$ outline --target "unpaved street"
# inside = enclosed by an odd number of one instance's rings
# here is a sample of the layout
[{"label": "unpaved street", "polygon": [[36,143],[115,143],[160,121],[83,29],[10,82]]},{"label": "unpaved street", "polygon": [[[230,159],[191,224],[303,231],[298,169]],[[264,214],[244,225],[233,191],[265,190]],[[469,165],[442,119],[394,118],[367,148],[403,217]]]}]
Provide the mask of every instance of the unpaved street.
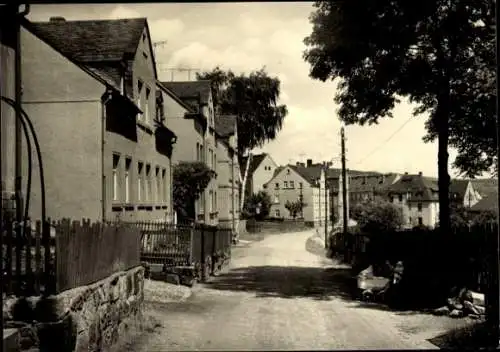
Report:
[{"label": "unpaved street", "polygon": [[162,327],[139,343],[135,350],[142,351],[188,350],[255,350],[344,349],[437,348],[425,340],[438,334],[442,329],[441,322],[450,324],[449,320],[417,314],[400,314],[369,306],[363,306],[352,300],[347,283],[347,270],[334,266],[330,260],[306,251],[306,243],[313,235],[312,231],[291,234],[267,236],[263,241],[253,243],[246,248],[235,248],[231,270],[205,285],[198,285],[192,297],[181,303],[157,304],[149,307],[161,323]]}]

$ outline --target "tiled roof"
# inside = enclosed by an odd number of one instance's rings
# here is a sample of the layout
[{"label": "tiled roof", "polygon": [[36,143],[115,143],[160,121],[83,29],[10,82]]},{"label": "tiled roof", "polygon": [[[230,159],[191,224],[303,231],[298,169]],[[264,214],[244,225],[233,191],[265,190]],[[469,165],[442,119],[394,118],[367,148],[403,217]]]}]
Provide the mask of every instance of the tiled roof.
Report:
[{"label": "tiled roof", "polygon": [[481,199],[478,203],[471,207],[470,211],[492,211],[496,212],[498,208],[498,203],[497,194],[495,193],[490,193],[490,194]]},{"label": "tiled roof", "polygon": [[488,179],[474,179],[470,180],[474,189],[483,197],[487,196],[491,194],[496,194],[498,188],[498,183],[496,178],[490,178]]},{"label": "tiled roof", "polygon": [[470,181],[468,180],[457,179],[453,179],[452,181],[451,179],[449,191],[452,194],[458,194],[459,198],[464,198],[467,187]]},{"label": "tiled roof", "polygon": [[315,165],[307,167],[300,166],[294,165],[288,165],[288,167],[289,167],[300,175],[312,185],[316,183],[318,179],[320,179],[321,175],[321,171],[324,167],[321,165]]},{"label": "tiled roof", "polygon": [[189,81],[167,82],[162,82],[163,85],[174,92],[178,96],[182,99],[188,99],[193,98],[200,99],[200,104],[208,104],[210,94],[211,90],[211,81],[207,80],[199,80],[197,81]]},{"label": "tiled roof", "polygon": [[216,115],[215,120],[215,129],[218,134],[222,137],[226,137],[235,134],[236,116],[234,115]]},{"label": "tiled roof", "polygon": [[412,201],[438,201],[438,188],[436,180],[433,178],[427,177],[420,175],[409,175],[405,174],[396,182],[388,187],[387,189],[389,193],[401,194],[405,193],[410,192]]},{"label": "tiled roof", "polygon": [[48,22],[34,22],[33,24],[35,29],[41,37],[57,47],[62,52],[67,55],[70,55],[80,62],[88,62],[119,61],[123,59],[125,53],[135,54],[137,47],[146,24],[146,18],[136,18],[132,19],[100,20],[70,21],[60,20]]},{"label": "tiled roof", "polygon": [[[248,173],[250,175],[255,171],[267,155],[266,153],[261,153],[263,154],[253,154],[250,163]],[[246,165],[248,158],[249,157],[243,157],[240,162],[240,169],[242,173],[243,175],[246,169]]]}]

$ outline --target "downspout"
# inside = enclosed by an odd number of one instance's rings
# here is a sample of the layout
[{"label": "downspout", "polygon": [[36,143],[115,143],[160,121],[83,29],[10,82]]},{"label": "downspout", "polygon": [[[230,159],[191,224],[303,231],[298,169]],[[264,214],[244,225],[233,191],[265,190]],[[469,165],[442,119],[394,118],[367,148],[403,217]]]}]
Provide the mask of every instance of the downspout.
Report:
[{"label": "downspout", "polygon": [[[173,180],[172,163],[173,149],[173,145],[172,147],[172,154],[170,155],[169,162],[169,170],[170,196],[169,204],[170,210],[170,221],[173,223],[175,219],[173,218],[175,217],[173,205]],[[174,145],[177,141],[177,137],[175,137],[172,142]]]},{"label": "downspout", "polygon": [[234,164],[235,155],[234,150],[231,154],[231,178],[232,182],[231,195],[232,215],[232,224],[233,232],[236,232],[236,221],[235,216],[236,218],[235,205],[235,186],[234,173],[235,169]]},{"label": "downspout", "polygon": [[106,152],[105,154],[106,134],[106,106],[111,100],[112,96],[110,91],[106,91],[101,100],[101,168],[102,190],[102,196],[101,205],[102,219],[103,223],[107,221],[107,191],[105,166],[106,166],[105,160]]},{"label": "downspout", "polygon": [[16,29],[15,69],[15,98],[16,106],[15,113],[16,117],[15,124],[15,186],[16,208],[16,219],[18,223],[21,223],[23,215],[23,209],[22,180],[22,125],[21,118],[22,120],[21,106],[22,92],[21,51],[21,19],[29,13],[30,9],[29,5],[25,5],[25,10],[17,13],[16,23],[15,21]]}]

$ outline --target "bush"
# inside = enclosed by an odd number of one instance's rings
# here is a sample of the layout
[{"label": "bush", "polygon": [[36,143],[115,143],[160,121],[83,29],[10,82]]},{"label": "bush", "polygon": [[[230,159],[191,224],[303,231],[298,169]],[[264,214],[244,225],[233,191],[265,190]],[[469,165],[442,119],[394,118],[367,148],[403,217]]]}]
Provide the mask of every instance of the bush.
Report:
[{"label": "bush", "polygon": [[372,233],[378,233],[392,231],[400,229],[403,224],[403,219],[401,211],[391,203],[384,201],[372,201],[359,204],[352,208],[352,218],[357,221],[359,227],[363,232]]}]

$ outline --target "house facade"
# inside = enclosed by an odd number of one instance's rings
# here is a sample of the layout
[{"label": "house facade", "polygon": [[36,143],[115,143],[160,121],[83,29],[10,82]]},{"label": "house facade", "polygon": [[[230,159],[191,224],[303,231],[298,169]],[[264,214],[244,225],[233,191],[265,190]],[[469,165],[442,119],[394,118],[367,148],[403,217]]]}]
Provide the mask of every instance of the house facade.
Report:
[{"label": "house facade", "polygon": [[218,172],[217,176],[218,186],[218,201],[219,225],[232,229],[233,233],[237,234],[240,215],[239,207],[240,203],[239,190],[240,186],[239,177],[240,172],[237,151],[237,129],[236,116],[226,115],[217,115],[215,121],[217,146],[218,166]]},{"label": "house facade", "polygon": [[463,179],[452,179],[449,188],[450,192],[450,203],[461,207],[470,208],[477,204],[482,197],[475,191],[473,184],[471,180]]},{"label": "house facade", "polygon": [[[245,195],[248,196],[252,195],[264,190],[264,186],[273,176],[278,166],[269,154],[265,153],[255,154],[251,156],[247,177],[247,182],[245,188]],[[248,157],[244,157],[240,162],[241,178],[243,180],[245,176],[245,172],[247,164]]]},{"label": "house facade", "polygon": [[279,167],[270,181],[265,184],[265,190],[271,198],[272,203],[270,211],[270,216],[292,219],[292,215],[286,207],[287,202],[295,202],[302,199],[305,205],[298,217],[315,226],[319,226],[324,224],[325,218],[330,212],[330,201],[328,197],[324,167],[315,165],[315,166],[306,167],[299,164]]},{"label": "house facade", "polygon": [[[163,220],[171,218],[172,207],[171,202],[170,158],[175,136],[166,126],[161,116],[157,116],[156,83],[156,72],[147,19],[84,21],[68,21],[58,17],[47,22],[27,23],[22,35],[23,106],[32,118],[40,141],[45,172],[45,182],[47,193],[47,215],[56,218],[88,218],[96,220]],[[32,189],[31,216],[38,218],[39,185],[36,180],[37,167],[35,164]],[[67,45],[67,36],[71,36],[71,45]]]},{"label": "house facade", "polygon": [[[162,82],[162,85],[171,91],[183,101],[191,109],[192,113],[188,114],[188,118],[174,118],[170,124],[171,128],[180,140],[185,139],[185,142],[180,142],[173,155],[173,160],[174,164],[182,161],[190,162],[199,161],[203,162],[217,174],[218,158],[215,131],[215,119],[211,87],[210,81],[204,80],[200,81],[176,82]],[[207,187],[195,204],[196,216],[196,221],[212,225],[218,225],[218,206],[217,202],[218,194],[218,184],[217,177],[212,179]]]},{"label": "house facade", "polygon": [[422,173],[411,175],[406,173],[397,181],[388,187],[388,194],[389,200],[401,210],[403,218],[403,226],[406,228],[422,225],[434,228],[438,222],[439,216],[439,209],[438,188],[436,179],[423,176]]}]

